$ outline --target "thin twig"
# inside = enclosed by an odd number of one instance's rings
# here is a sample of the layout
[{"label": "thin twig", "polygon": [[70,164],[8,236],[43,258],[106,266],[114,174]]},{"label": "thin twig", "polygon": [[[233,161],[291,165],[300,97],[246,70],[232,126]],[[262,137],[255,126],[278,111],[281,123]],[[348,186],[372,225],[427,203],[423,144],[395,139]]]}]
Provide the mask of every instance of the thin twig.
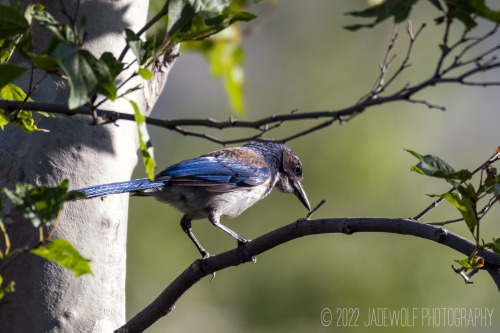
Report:
[{"label": "thin twig", "polygon": [[307,220],[309,220],[312,216],[322,205],[326,203],[326,200],[322,199],[307,215],[305,218]]},{"label": "thin twig", "polygon": [[460,222],[465,220],[463,218],[459,218],[457,219],[451,220],[440,222],[433,222],[425,223],[425,224],[437,226],[443,226],[445,225]]}]

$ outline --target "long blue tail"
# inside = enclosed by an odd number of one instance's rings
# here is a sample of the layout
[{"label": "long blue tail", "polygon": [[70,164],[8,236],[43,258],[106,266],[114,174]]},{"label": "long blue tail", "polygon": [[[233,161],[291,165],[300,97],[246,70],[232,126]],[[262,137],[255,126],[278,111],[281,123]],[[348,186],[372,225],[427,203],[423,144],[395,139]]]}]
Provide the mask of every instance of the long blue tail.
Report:
[{"label": "long blue tail", "polygon": [[133,192],[138,190],[142,190],[156,188],[164,186],[164,182],[152,182],[147,178],[142,178],[144,179],[139,179],[128,181],[106,184],[89,187],[75,190],[77,192],[81,192],[85,194],[90,198],[93,198],[111,194],[116,194],[128,192]]}]

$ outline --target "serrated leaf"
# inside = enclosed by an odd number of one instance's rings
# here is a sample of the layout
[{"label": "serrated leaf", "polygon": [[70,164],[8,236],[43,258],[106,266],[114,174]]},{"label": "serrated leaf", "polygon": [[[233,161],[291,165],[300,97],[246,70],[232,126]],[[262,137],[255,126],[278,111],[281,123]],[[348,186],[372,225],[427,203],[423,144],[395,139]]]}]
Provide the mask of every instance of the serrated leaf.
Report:
[{"label": "serrated leaf", "polygon": [[12,82],[22,75],[27,69],[27,68],[16,66],[5,64],[0,64],[0,89],[1,89],[8,84]]},{"label": "serrated leaf", "polygon": [[225,29],[235,22],[240,21],[249,21],[257,17],[251,13],[235,11],[224,11],[220,12],[202,9],[197,13],[188,2],[181,13],[182,15],[177,23],[170,28],[169,33],[172,38],[173,42],[180,42],[202,40]]},{"label": "serrated leaf", "polygon": [[71,88],[70,93],[70,97],[68,103],[69,109],[74,109],[88,102],[96,93],[100,93],[113,100],[116,98],[116,87],[113,82],[114,78],[112,77],[109,69],[105,61],[95,58],[90,52],[81,49],[73,44],[60,43],[57,47],[53,55],[61,62],[61,66],[69,78]]},{"label": "serrated leaf", "polygon": [[[32,117],[32,111],[20,110],[17,115],[16,119],[12,123],[16,126],[28,133],[37,131],[50,132],[45,129],[41,129],[36,126],[33,118]],[[22,101],[26,98],[26,94],[17,86],[12,84],[8,84],[0,90],[0,99]],[[2,120],[0,120],[1,126],[3,130],[3,125],[5,125],[10,121],[10,117],[3,109],[1,115]],[[47,117],[55,117],[53,114],[45,112],[39,111],[34,111],[40,114]],[[33,101],[30,97],[28,101]],[[5,121],[8,119],[7,123]]]},{"label": "serrated leaf", "polygon": [[15,120],[14,122],[17,126],[23,130],[28,133],[40,131],[38,132],[50,132],[49,130],[45,129],[38,128],[35,124],[35,122],[32,116],[32,111],[22,110],[17,114],[16,122]]},{"label": "serrated leaf", "polygon": [[146,80],[150,80],[153,76],[152,72],[149,69],[145,68],[139,68],[136,73]]},{"label": "serrated leaf", "polygon": [[4,188],[3,191],[12,203],[14,208],[18,212],[31,223],[34,227],[38,227],[43,224],[48,226],[53,224],[56,220],[64,202],[67,197],[68,180],[65,180],[56,187],[49,187],[44,185],[37,187],[31,184],[17,183],[15,189],[11,190]]},{"label": "serrated leaf", "polygon": [[[416,165],[411,167],[411,170],[424,175],[440,178],[443,178],[449,181],[458,180],[462,182],[470,179],[472,176],[471,172],[465,169],[457,171],[451,166],[446,162],[440,158],[436,156],[430,155],[421,155],[413,151],[405,149],[421,161]],[[456,182],[452,182],[452,185],[457,185]]]},{"label": "serrated leaf", "polygon": [[89,264],[90,260],[83,258],[77,250],[73,246],[73,245],[66,240],[62,239],[57,239],[47,245],[34,249],[30,250],[30,252],[48,260],[52,261],[60,265],[73,271],[77,277],[83,274],[93,274]]},{"label": "serrated leaf", "polygon": [[137,105],[134,101],[130,101],[133,108],[139,136],[140,149],[142,154],[144,167],[149,179],[153,180],[155,175],[154,170],[155,164],[153,146],[148,133],[146,123],[146,117],[141,114],[139,109]]},{"label": "serrated leaf", "polygon": [[174,42],[196,41],[204,39],[225,29],[236,21],[248,21],[254,19],[256,16],[252,14],[243,12],[233,12],[229,13],[225,13],[212,17],[204,17],[205,13],[196,15],[190,23],[182,29],[175,32],[173,39]]},{"label": "serrated leaf", "polygon": [[467,226],[471,232],[473,232],[478,222],[475,210],[471,201],[469,198],[465,198],[457,193],[446,193],[441,195],[431,195],[434,196],[441,197],[449,202],[457,208],[461,214],[465,221]]},{"label": "serrated leaf", "polygon": [[101,59],[107,66],[109,70],[112,80],[113,82],[119,74],[120,74],[124,67],[124,63],[121,62],[117,60],[111,52],[106,52],[101,55],[100,61]]},{"label": "serrated leaf", "polygon": [[154,54],[155,50],[156,37],[154,35],[146,41],[141,40],[134,32],[129,29],[125,29],[126,33],[126,41],[128,45],[135,55],[139,64],[142,65]]},{"label": "serrated leaf", "polygon": [[12,6],[7,6],[0,3],[0,39],[4,39],[10,37],[16,36],[24,33],[29,29],[29,25],[24,16],[18,9]]},{"label": "serrated leaf", "polygon": [[222,0],[216,1],[197,1],[173,0],[169,2],[168,13],[167,31],[174,42],[201,40],[222,30],[237,21],[248,21],[254,19],[256,16],[250,13],[238,11],[234,11],[230,8],[231,2]]},{"label": "serrated leaf", "polygon": [[367,24],[360,24],[345,26],[345,29],[353,31],[363,28],[371,28],[391,17],[394,17],[394,23],[400,23],[408,18],[413,7],[419,0],[387,0],[379,4],[360,11],[351,11],[344,14],[356,17],[369,18],[375,18],[374,22]]}]

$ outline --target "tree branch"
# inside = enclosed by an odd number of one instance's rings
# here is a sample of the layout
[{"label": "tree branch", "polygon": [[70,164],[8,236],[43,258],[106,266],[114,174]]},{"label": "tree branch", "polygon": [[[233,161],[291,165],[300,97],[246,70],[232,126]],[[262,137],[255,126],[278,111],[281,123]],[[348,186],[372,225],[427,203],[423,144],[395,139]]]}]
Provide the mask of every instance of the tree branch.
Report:
[{"label": "tree branch", "polygon": [[[241,264],[240,259],[243,258],[246,263],[253,257],[270,250],[277,246],[298,238],[310,235],[332,233],[341,233],[349,235],[360,232],[381,232],[415,236],[433,241],[442,244],[468,256],[476,250],[476,244],[448,230],[408,219],[372,218],[333,218],[313,220],[302,219],[261,236],[245,244],[243,249],[234,249],[203,260],[197,260],[184,271],[148,306],[115,332],[142,332],[159,319],[172,311],[176,303],[184,293],[204,277],[220,270]],[[476,253],[485,259],[485,265],[497,286],[500,287],[500,255],[489,251],[484,251]]]},{"label": "tree branch", "polygon": [[[175,131],[183,135],[199,137],[223,145],[243,142],[253,139],[260,138],[266,133],[285,122],[295,120],[329,118],[329,119],[281,140],[288,141],[332,125],[337,122],[343,124],[360,114],[370,107],[387,103],[401,101],[422,105],[444,111],[444,107],[422,100],[413,98],[414,95],[427,88],[446,83],[455,83],[463,85],[486,86],[499,86],[500,82],[473,82],[465,80],[479,73],[489,71],[500,68],[500,62],[493,53],[500,50],[499,44],[469,59],[465,59],[471,50],[480,43],[496,35],[498,29],[498,25],[481,37],[468,37],[468,31],[464,31],[461,37],[449,47],[448,42],[450,30],[448,21],[444,33],[442,51],[436,69],[429,78],[413,85],[408,84],[394,93],[382,96],[388,86],[410,66],[409,62],[416,41],[425,26],[424,24],[414,34],[410,23],[406,29],[410,40],[405,57],[393,75],[387,79],[388,71],[394,59],[391,55],[397,35],[395,29],[393,34],[381,68],[381,73],[374,88],[356,104],[342,109],[274,115],[253,121],[236,120],[220,121],[212,119],[180,119],[166,120],[148,117],[146,123]],[[66,105],[61,105],[45,103],[23,103],[12,101],[0,100],[0,108],[12,113],[21,108],[33,111],[44,111],[71,115],[76,114],[82,114],[91,115],[94,111],[87,107],[81,107],[70,111]],[[191,131],[184,128],[193,126],[219,129],[234,128],[252,128],[258,131],[255,135],[228,140],[224,140],[202,132]],[[97,108],[95,111],[99,117],[105,118],[99,123],[107,123],[114,122],[119,119],[130,120],[135,120],[132,114],[121,113]],[[443,67],[446,59],[457,52],[449,67]],[[166,10],[166,3],[161,13]],[[458,51],[459,47],[463,47],[462,51]]]}]

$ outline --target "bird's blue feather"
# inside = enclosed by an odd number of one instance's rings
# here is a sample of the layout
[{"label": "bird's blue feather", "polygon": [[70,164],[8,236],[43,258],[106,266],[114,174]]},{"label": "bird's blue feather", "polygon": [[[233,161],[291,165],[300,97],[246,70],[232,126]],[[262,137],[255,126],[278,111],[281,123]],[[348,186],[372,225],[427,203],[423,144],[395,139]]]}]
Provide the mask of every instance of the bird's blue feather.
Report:
[{"label": "bird's blue feather", "polygon": [[190,184],[197,185],[193,182],[199,181],[202,183],[210,182],[235,186],[257,186],[264,183],[270,176],[270,169],[264,166],[253,166],[239,161],[235,159],[225,157],[203,156],[197,158],[181,162],[166,169],[156,176],[155,181],[168,181],[172,182],[189,180],[194,181]]},{"label": "bird's blue feather", "polygon": [[116,194],[156,188],[163,186],[164,184],[160,182],[152,182],[146,178],[142,178],[144,179],[139,179],[121,182],[107,184],[95,186],[79,189],[76,191],[86,194],[88,198],[92,198],[112,194]]}]

